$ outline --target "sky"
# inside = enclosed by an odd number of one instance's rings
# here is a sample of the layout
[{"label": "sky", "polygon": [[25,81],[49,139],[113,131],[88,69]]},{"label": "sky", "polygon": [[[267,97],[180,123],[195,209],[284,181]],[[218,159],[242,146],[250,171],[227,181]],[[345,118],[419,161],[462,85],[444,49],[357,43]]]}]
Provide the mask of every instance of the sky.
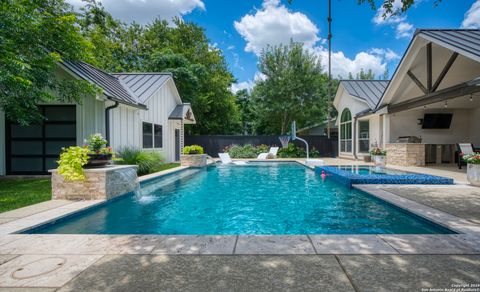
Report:
[{"label": "sky", "polygon": [[[258,55],[268,45],[276,45],[293,41],[303,42],[305,47],[320,57],[323,65],[327,65],[327,47],[326,40],[328,31],[327,16],[327,0],[293,0],[291,4],[286,0],[105,0],[101,0],[105,8],[115,17],[127,22],[135,21],[139,23],[146,24],[156,17],[167,19],[177,16],[202,26],[213,47],[222,50],[230,69],[236,78],[236,82],[232,87],[232,91],[252,88],[255,81],[263,77],[257,69]],[[334,77],[348,78],[348,73],[357,74],[362,68],[366,71],[371,69],[376,76],[381,76],[387,69],[391,77],[411,39],[416,28],[480,28],[480,0],[442,0],[436,7],[433,0],[416,0],[414,5],[405,15],[384,18],[382,9],[372,9],[368,4],[358,5],[358,0],[332,0],[332,73]],[[76,6],[82,0],[68,0]],[[401,0],[396,0],[393,7],[399,7]]]}]

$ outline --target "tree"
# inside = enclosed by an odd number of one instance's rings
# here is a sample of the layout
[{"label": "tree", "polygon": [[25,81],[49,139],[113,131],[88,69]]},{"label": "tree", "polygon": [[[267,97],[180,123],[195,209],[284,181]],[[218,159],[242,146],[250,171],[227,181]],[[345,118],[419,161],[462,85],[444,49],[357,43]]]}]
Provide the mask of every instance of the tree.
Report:
[{"label": "tree", "polygon": [[356,74],[356,79],[361,80],[373,80],[375,79],[375,75],[371,69],[369,69],[366,73],[362,67],[360,70],[361,71]]},{"label": "tree", "polygon": [[[371,7],[373,10],[377,10],[378,7],[377,2],[381,3],[380,7],[382,7],[384,12],[383,15],[384,19],[390,15],[397,15],[405,13],[415,2],[415,0],[401,0],[401,6],[397,8],[394,4],[400,0],[357,0],[359,4],[361,4],[368,3]],[[434,2],[434,6],[438,6],[442,0],[435,0]]]},{"label": "tree", "polygon": [[239,114],[234,95],[228,90],[234,81],[232,73],[228,69],[221,51],[211,47],[203,29],[196,24],[185,22],[178,18],[174,19],[172,25],[166,21],[157,19],[149,24],[142,26],[134,23],[127,25],[115,19],[104,9],[102,5],[94,0],[90,0],[83,10],[80,22],[83,34],[92,42],[96,49],[96,64],[102,69],[112,72],[135,72],[148,71],[159,72],[164,71],[171,72],[183,101],[191,102],[198,124],[187,127],[187,132],[197,134],[233,133],[238,130],[239,120]]},{"label": "tree", "polygon": [[256,132],[266,134],[285,134],[293,121],[297,121],[299,127],[317,123],[324,120],[328,106],[326,91],[328,82],[328,76],[322,70],[320,59],[314,54],[304,49],[301,43],[290,42],[290,44],[270,47],[262,51],[259,61],[259,71],[267,78],[258,82],[253,89],[253,97],[255,105],[256,119]]},{"label": "tree", "polygon": [[58,100],[80,102],[83,96],[93,93],[96,89],[85,81],[73,80],[63,80],[56,77],[54,72],[57,63],[63,59],[75,60],[90,59],[90,45],[82,36],[76,23],[76,18],[71,7],[62,0],[43,1],[39,0],[2,0],[0,4],[0,106],[5,112],[8,119],[24,125],[40,120],[42,116],[38,109],[37,104]]},{"label": "tree", "polygon": [[253,134],[253,127],[255,117],[254,114],[254,110],[251,96],[247,89],[241,89],[236,94],[236,102],[240,111],[240,118],[242,130],[242,134],[246,135]]}]

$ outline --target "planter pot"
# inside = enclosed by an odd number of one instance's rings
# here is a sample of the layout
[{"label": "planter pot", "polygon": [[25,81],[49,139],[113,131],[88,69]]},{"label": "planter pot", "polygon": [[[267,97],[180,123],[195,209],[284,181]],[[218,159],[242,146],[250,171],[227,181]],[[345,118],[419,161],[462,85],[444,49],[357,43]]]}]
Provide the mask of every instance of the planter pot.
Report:
[{"label": "planter pot", "polygon": [[99,168],[104,167],[110,164],[112,159],[112,154],[88,154],[89,159],[86,165],[84,165],[84,168]]},{"label": "planter pot", "polygon": [[375,166],[382,166],[382,167],[386,165],[386,156],[373,155],[372,158]]},{"label": "planter pot", "polygon": [[467,179],[472,185],[476,186],[480,186],[480,164],[468,164],[467,167]]},{"label": "planter pot", "polygon": [[190,154],[188,155],[181,155],[180,159],[181,163],[182,166],[197,167],[202,167],[206,166],[207,162],[207,155],[205,154]]},{"label": "planter pot", "polygon": [[371,162],[371,156],[369,155],[365,155],[363,156],[364,162]]}]

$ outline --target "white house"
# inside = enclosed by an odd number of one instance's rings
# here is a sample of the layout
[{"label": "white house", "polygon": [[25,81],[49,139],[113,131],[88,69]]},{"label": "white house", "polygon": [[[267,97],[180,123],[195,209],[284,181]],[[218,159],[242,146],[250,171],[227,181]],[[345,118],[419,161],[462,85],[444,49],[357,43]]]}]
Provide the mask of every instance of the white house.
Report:
[{"label": "white house", "polygon": [[[340,82],[333,104],[339,113],[339,156],[360,159],[374,143],[392,150],[398,155],[410,158],[410,164],[403,161],[397,164],[418,165],[433,163],[453,163],[455,159],[456,144],[468,142],[480,147],[480,30],[452,29],[424,29],[416,31],[393,76],[391,81],[379,81],[349,80]],[[405,153],[398,153],[402,148]]]},{"label": "white house", "polygon": [[107,139],[115,150],[129,146],[151,150],[161,151],[166,161],[170,162],[178,160],[183,146],[184,124],[195,124],[195,119],[189,103],[183,103],[170,73],[128,73],[110,74],[83,62],[73,62],[65,61],[60,63],[55,73],[58,78],[75,78],[87,80],[101,89],[103,93],[85,98],[78,104],[46,104],[39,106],[46,119],[41,123],[23,127],[5,120],[5,114],[0,111],[0,175],[11,174],[44,174],[49,169],[55,168],[62,146],[83,145],[85,138],[94,133],[102,133]]}]

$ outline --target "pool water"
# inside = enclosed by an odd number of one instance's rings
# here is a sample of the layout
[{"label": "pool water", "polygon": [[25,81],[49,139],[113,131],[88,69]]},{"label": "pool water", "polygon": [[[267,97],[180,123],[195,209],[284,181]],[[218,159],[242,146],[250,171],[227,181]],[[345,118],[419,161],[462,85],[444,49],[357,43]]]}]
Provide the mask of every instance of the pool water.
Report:
[{"label": "pool water", "polygon": [[397,170],[390,169],[385,167],[373,166],[366,166],[346,165],[341,165],[343,166],[338,166],[338,169],[347,171],[353,173],[351,174],[366,175],[402,175],[409,174],[408,172]]},{"label": "pool water", "polygon": [[427,234],[451,232],[357,190],[352,190],[327,178],[324,182],[321,177],[313,171],[297,163],[251,163],[247,166],[219,165],[200,170],[190,170],[146,183],[142,185],[142,195],[129,195],[86,213],[34,231],[36,233],[103,234],[176,234],[190,235],[267,234]]}]

